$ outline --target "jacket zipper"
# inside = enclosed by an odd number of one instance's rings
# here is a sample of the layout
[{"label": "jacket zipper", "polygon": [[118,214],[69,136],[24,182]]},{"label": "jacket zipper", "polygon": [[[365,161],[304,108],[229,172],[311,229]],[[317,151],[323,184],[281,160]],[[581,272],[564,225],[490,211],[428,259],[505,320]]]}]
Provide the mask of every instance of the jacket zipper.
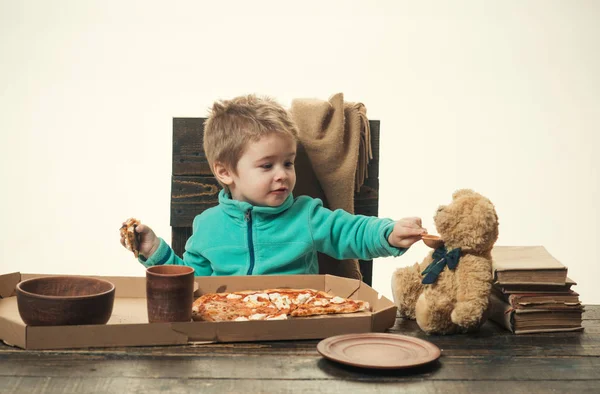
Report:
[{"label": "jacket zipper", "polygon": [[245,219],[247,223],[247,229],[249,249],[250,259],[250,265],[248,270],[247,275],[252,275],[255,262],[254,248],[253,244],[252,227],[252,222],[251,209],[249,209],[245,214]]}]

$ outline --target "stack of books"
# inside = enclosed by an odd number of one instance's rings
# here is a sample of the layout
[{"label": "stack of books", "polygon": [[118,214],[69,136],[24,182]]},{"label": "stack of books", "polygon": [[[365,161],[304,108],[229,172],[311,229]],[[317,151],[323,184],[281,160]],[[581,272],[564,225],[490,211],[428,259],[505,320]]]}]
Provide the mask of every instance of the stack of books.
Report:
[{"label": "stack of books", "polygon": [[576,283],[567,276],[567,267],[557,260],[542,246],[497,246],[492,250],[494,282],[490,299],[490,314],[489,319],[495,322],[516,334],[547,332],[572,331],[582,330],[582,314],[584,309],[579,300],[579,295],[572,288]]}]

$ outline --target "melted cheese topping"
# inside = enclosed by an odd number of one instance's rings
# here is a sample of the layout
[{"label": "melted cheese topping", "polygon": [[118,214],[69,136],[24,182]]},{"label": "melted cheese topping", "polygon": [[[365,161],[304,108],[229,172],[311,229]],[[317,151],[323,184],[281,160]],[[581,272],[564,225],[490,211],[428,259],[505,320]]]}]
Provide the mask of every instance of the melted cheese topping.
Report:
[{"label": "melted cheese topping", "polygon": [[308,302],[314,297],[309,293],[302,293],[297,296],[296,300],[294,300],[294,304],[303,304]]},{"label": "melted cheese topping", "polygon": [[279,293],[271,293],[269,296],[270,299],[276,307],[280,310],[285,308],[289,308],[291,304],[289,297],[286,295],[283,296]]},{"label": "melted cheese topping", "polygon": [[334,297],[330,300],[332,304],[333,303],[336,304],[340,304],[344,302],[345,300],[343,298],[336,296]]},{"label": "melted cheese topping", "polygon": [[263,298],[268,301],[269,299],[269,295],[265,293],[258,293],[256,294],[251,294],[247,296],[243,299],[243,302],[259,305],[261,304],[261,301],[259,301],[259,298]]},{"label": "melted cheese topping", "polygon": [[226,296],[227,299],[238,299],[242,298],[242,296],[237,294],[236,294],[231,293]]}]

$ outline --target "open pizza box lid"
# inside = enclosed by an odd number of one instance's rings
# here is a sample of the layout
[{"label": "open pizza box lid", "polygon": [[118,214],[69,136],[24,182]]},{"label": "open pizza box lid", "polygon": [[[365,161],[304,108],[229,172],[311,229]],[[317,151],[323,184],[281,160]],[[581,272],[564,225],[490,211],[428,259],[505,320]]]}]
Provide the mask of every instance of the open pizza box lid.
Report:
[{"label": "open pizza box lid", "polygon": [[17,272],[0,276],[0,339],[7,344],[25,349],[49,349],[128,346],[175,345],[203,342],[235,342],[281,340],[320,339],[336,335],[367,332],[382,332],[394,325],[397,309],[392,301],[382,296],[369,286],[357,280],[326,275],[246,276],[240,277],[196,277],[196,297],[209,292],[225,292],[274,288],[309,288],[326,291],[337,296],[368,301],[372,311],[337,315],[328,315],[284,320],[229,322],[148,323],[146,304],[146,277],[97,277],[111,282],[116,286],[115,302],[110,320],[104,325],[54,326],[27,326],[20,317],[16,300],[15,287],[19,282],[30,278],[51,275],[37,274],[22,274]]}]

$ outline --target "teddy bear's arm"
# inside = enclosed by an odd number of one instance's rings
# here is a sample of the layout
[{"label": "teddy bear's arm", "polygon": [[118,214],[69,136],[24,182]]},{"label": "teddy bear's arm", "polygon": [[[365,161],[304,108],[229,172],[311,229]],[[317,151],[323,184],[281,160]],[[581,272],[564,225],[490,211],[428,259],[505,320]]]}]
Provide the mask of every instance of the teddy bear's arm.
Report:
[{"label": "teddy bear's arm", "polygon": [[392,294],[400,316],[411,319],[416,319],[415,307],[418,298],[423,291],[425,285],[421,284],[423,277],[421,274],[426,267],[432,262],[433,251],[431,251],[420,264],[416,262],[414,265],[397,269],[392,276]]},{"label": "teddy bear's arm", "polygon": [[456,304],[451,314],[452,321],[466,331],[478,328],[483,322],[483,316],[488,306],[492,280],[491,269],[491,261],[479,256],[469,255],[462,257],[456,269],[455,279],[456,293]]}]

